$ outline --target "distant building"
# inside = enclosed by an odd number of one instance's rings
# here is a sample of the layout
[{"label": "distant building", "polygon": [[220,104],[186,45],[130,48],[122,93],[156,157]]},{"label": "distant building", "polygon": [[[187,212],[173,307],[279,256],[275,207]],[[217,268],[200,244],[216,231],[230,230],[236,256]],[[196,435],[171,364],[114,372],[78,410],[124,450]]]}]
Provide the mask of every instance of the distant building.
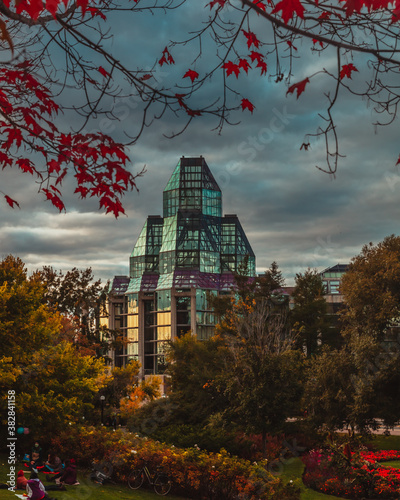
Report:
[{"label": "distant building", "polygon": [[102,318],[103,324],[122,331],[127,341],[126,347],[116,350],[112,354],[115,366],[123,366],[131,359],[139,359],[144,375],[164,373],[165,365],[164,355],[166,342],[190,331],[200,339],[207,339],[213,334],[215,326],[214,314],[207,303],[207,292],[214,294],[229,293],[234,284],[233,273],[248,255],[249,276],[255,276],[255,256],[236,214],[222,216],[222,196],[221,191],[204,158],[200,156],[180,159],[163,193],[163,216],[148,216],[131,254],[129,276],[116,276],[111,282],[107,317]]},{"label": "distant building", "polygon": [[325,289],[325,294],[324,296],[327,303],[327,313],[330,318],[330,330],[322,341],[324,343],[326,342],[333,346],[338,346],[342,343],[342,339],[340,335],[339,312],[342,307],[343,307],[344,297],[340,290],[341,279],[348,269],[350,265],[346,264],[337,264],[326,269],[320,273]]}]

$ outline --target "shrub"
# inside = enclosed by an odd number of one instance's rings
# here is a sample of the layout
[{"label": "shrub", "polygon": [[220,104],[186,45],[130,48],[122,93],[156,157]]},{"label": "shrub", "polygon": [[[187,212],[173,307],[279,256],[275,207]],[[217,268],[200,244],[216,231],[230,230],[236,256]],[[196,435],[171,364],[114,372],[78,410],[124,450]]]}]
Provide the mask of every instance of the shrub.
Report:
[{"label": "shrub", "polygon": [[302,481],[309,487],[327,494],[354,499],[398,499],[400,495],[400,471],[391,467],[383,467],[376,463],[376,458],[390,460],[400,455],[398,451],[373,453],[369,452],[353,453],[351,464],[346,468],[338,465],[338,461],[334,458],[334,453],[321,450],[313,450],[303,457],[306,468]]},{"label": "shrub", "polygon": [[73,457],[81,464],[89,464],[93,459],[110,461],[114,466],[114,475],[120,482],[125,482],[131,471],[146,462],[150,470],[155,470],[159,465],[168,473],[176,490],[196,498],[223,498],[227,500],[242,498],[248,500],[299,500],[299,489],[293,485],[285,485],[281,479],[270,474],[266,469],[266,460],[257,464],[231,455],[223,449],[217,453],[209,453],[197,447],[185,449],[176,448],[120,430],[113,432],[105,428],[75,428],[52,439],[52,446],[65,457]]}]

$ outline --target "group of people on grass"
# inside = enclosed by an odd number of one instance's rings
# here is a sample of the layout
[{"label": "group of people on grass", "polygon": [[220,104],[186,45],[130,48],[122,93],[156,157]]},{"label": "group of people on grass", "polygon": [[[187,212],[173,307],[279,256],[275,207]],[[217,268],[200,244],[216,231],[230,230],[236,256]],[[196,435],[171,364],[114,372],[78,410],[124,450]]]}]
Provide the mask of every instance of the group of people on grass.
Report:
[{"label": "group of people on grass", "polygon": [[[26,490],[27,496],[29,500],[36,500],[51,499],[46,491],[61,491],[66,489],[64,485],[74,485],[79,484],[77,481],[77,473],[75,461],[73,458],[66,460],[64,464],[58,456],[53,452],[49,453],[46,461],[43,460],[43,453],[39,443],[35,442],[30,454],[24,455],[28,462],[24,465],[31,471],[29,479],[25,476],[24,470],[19,470],[17,478],[16,489]],[[44,486],[38,475],[39,471],[47,475],[48,481],[54,481],[55,484]]]}]

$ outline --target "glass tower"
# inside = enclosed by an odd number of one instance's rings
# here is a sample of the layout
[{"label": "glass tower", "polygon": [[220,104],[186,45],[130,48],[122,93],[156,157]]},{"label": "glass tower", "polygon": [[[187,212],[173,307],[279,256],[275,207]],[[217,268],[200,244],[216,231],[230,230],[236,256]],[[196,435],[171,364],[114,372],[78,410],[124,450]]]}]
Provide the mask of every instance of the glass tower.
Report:
[{"label": "glass tower", "polygon": [[[249,276],[255,276],[255,256],[236,215],[222,215],[222,198],[221,191],[204,158],[200,156],[180,159],[163,193],[163,216],[149,216],[146,221],[130,256],[130,277],[115,277],[113,286],[115,303],[122,312],[119,322],[128,342],[126,348],[115,358],[115,364],[121,366],[130,358],[139,359],[145,375],[162,373],[165,367],[165,342],[190,331],[202,340],[208,338],[214,333],[215,321],[213,313],[207,303],[207,292],[214,294],[231,293],[234,283],[233,274],[247,255]],[[110,327],[115,325],[113,313],[110,309]]]}]

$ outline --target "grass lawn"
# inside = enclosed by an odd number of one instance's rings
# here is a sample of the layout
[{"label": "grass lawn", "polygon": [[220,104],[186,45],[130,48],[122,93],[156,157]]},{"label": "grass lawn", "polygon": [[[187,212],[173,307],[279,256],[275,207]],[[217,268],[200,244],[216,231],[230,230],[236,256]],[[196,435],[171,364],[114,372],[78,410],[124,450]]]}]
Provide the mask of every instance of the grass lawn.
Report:
[{"label": "grass lawn", "polygon": [[391,435],[391,436],[376,435],[368,443],[372,446],[374,450],[400,450],[400,436]]},{"label": "grass lawn", "polygon": [[[300,458],[294,458],[287,461],[284,465],[283,472],[281,477],[286,481],[298,479],[302,480],[302,476],[304,468],[304,464]],[[302,482],[301,485],[301,500],[332,500],[336,499],[343,500],[342,497],[339,497],[328,495],[323,494],[306,487]]]},{"label": "grass lawn", "polygon": [[[95,484],[78,474],[78,479],[81,484],[78,486],[67,486],[67,491],[48,491],[49,495],[60,500],[130,500],[153,500],[161,498],[152,490],[143,488],[133,491],[128,486],[122,485],[107,485],[103,486]],[[7,483],[7,473],[9,473],[9,467],[5,456],[0,454],[0,483]],[[0,490],[0,498],[5,500],[18,499],[13,492],[6,490]],[[46,482],[46,475],[39,473],[39,477],[42,481],[45,487],[49,484],[55,484]],[[189,500],[169,494],[166,498],[173,500]],[[17,464],[16,470],[25,469],[21,464]],[[23,494],[23,490],[16,490],[16,493]],[[25,477],[29,477],[29,473],[25,473]]]},{"label": "grass lawn", "polygon": [[400,469],[400,460],[395,460],[393,461],[381,462],[379,463],[383,466],[389,466],[395,468]]}]

